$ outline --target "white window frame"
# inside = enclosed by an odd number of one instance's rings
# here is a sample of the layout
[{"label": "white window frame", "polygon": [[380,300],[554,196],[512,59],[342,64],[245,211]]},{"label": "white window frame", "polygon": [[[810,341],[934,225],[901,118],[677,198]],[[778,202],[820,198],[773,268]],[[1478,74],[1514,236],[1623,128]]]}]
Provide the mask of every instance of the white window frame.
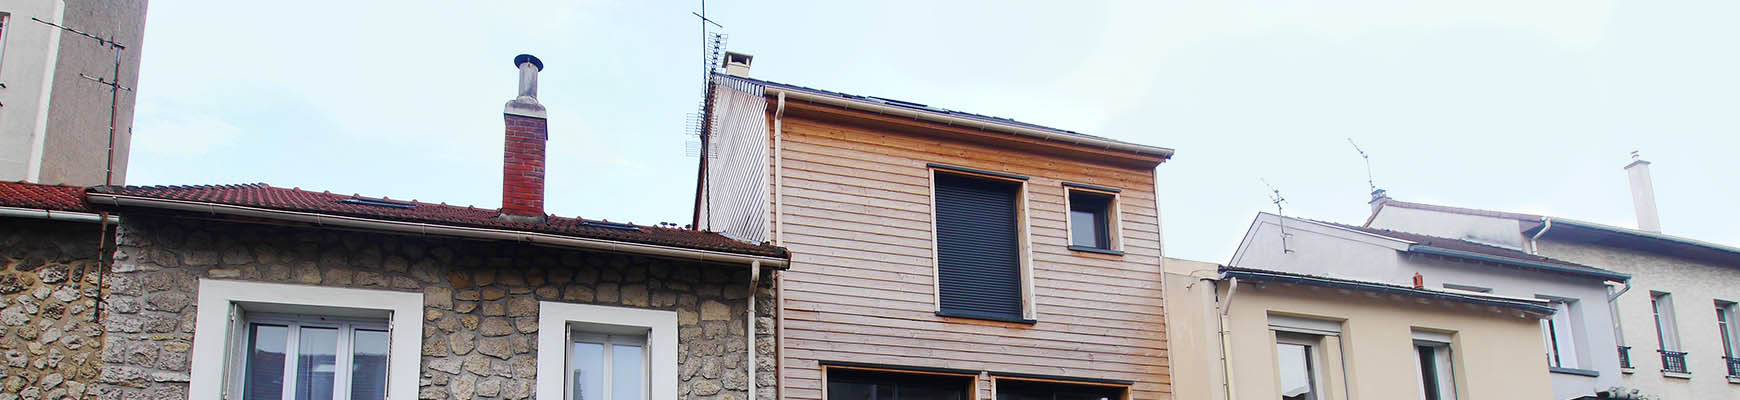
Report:
[{"label": "white window frame", "polygon": [[1316,400],[1329,400],[1330,396],[1327,389],[1329,386],[1327,380],[1330,376],[1325,371],[1328,358],[1325,353],[1323,336],[1313,334],[1278,330],[1274,332],[1274,344],[1277,388],[1284,390],[1281,381],[1282,371],[1279,356],[1279,346],[1283,344],[1301,346],[1305,347],[1304,361],[1306,362],[1308,384]]},{"label": "white window frame", "polygon": [[[642,378],[640,383],[643,395],[650,395],[650,352],[647,351],[646,334],[608,334],[585,331],[570,330],[566,344],[568,353],[564,356],[565,363],[573,360],[572,351],[573,345],[580,342],[601,344],[603,348],[601,354],[604,376],[601,381],[603,385],[601,392],[608,397],[614,395],[614,345],[632,345],[641,346]],[[563,375],[565,396],[573,393],[572,366],[567,364]],[[572,397],[564,397],[565,400],[572,400]]]},{"label": "white window frame", "polygon": [[1030,185],[1028,179],[1022,179],[976,173],[958,169],[927,166],[929,183],[929,210],[933,303],[933,312],[941,312],[940,262],[937,229],[936,191],[937,187],[936,178],[938,174],[946,174],[1015,183],[1020,185],[1016,220],[1017,224],[1019,269],[1022,290],[1021,297],[1023,318],[1030,320],[1037,320],[1035,304],[1031,246]]},{"label": "white window frame", "polygon": [[[1067,247],[1084,247],[1119,252],[1123,251],[1121,207],[1121,193],[1084,187],[1074,184],[1064,183],[1064,211],[1065,239]],[[1075,192],[1100,196],[1104,196],[1108,198],[1105,212],[1107,241],[1108,246],[1102,249],[1092,246],[1080,246],[1074,243],[1073,232],[1073,206],[1071,198]]]},{"label": "white window frame", "polygon": [[1560,368],[1580,368],[1581,364],[1577,345],[1577,326],[1574,312],[1575,302],[1560,298],[1546,298],[1551,306],[1555,311],[1553,315],[1540,321],[1542,337],[1550,366]]},{"label": "white window frame", "polygon": [[1672,294],[1667,292],[1652,292],[1651,297],[1652,312],[1654,319],[1658,341],[1658,349],[1665,351],[1679,352],[1683,351],[1677,328],[1677,319],[1675,313]]},{"label": "white window frame", "polygon": [[[284,370],[285,376],[282,399],[294,399],[297,380],[296,361],[300,356],[300,328],[307,327],[334,329],[339,333],[335,352],[335,372],[333,378],[334,398],[347,398],[351,392],[352,379],[350,375],[354,355],[351,347],[356,330],[390,331],[385,321],[356,318],[332,317],[313,315],[270,313],[244,313],[241,326],[245,329],[254,324],[279,325],[287,328],[286,354]],[[247,351],[254,347],[248,338],[248,331],[242,330],[233,340],[240,342],[239,350],[230,355],[237,371],[242,373],[233,374],[228,383],[233,390],[245,390],[247,363]]]},{"label": "white window frame", "polygon": [[[1453,340],[1450,334],[1428,331],[1413,331],[1413,348],[1418,359],[1417,352],[1418,347],[1429,347],[1433,349],[1434,368],[1437,373],[1435,377],[1439,393],[1439,400],[1458,400],[1457,394],[1456,379],[1457,373],[1453,356]],[[1421,389],[1421,400],[1426,399],[1423,365],[1416,361],[1416,375],[1420,380],[1418,385]]]},{"label": "white window frame", "polygon": [[1721,339],[1724,346],[1724,357],[1740,358],[1740,323],[1737,319],[1736,311],[1740,309],[1735,303],[1716,299],[1715,306],[1718,311],[1717,321],[1718,325],[1718,334],[1722,335]]},{"label": "white window frame", "polygon": [[558,379],[536,379],[536,397],[542,399],[566,399],[569,386],[568,363],[572,339],[571,334],[576,331],[606,334],[644,332],[646,339],[644,351],[648,358],[649,400],[677,400],[677,375],[678,317],[674,311],[644,309],[542,301],[539,307],[539,319],[537,372],[539,377],[562,377]]},{"label": "white window frame", "polygon": [[226,378],[239,347],[238,335],[243,335],[240,310],[244,308],[266,308],[272,311],[343,316],[361,314],[386,315],[389,341],[387,400],[413,400],[417,395],[421,363],[422,293],[208,279],[200,279],[199,284],[188,396],[189,400],[223,400],[228,391],[241,389],[230,385]]}]

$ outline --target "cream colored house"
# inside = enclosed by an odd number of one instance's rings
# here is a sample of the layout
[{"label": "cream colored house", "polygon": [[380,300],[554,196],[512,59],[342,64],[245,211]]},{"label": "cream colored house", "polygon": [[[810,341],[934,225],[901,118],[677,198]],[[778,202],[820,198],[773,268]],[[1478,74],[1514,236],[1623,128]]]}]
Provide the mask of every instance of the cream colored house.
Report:
[{"label": "cream colored house", "polygon": [[1236,267],[1167,258],[1164,277],[1175,399],[1547,399],[1553,394],[1551,380],[1536,356],[1543,346],[1536,338],[1539,321],[1553,312],[1546,301],[1393,284]]}]

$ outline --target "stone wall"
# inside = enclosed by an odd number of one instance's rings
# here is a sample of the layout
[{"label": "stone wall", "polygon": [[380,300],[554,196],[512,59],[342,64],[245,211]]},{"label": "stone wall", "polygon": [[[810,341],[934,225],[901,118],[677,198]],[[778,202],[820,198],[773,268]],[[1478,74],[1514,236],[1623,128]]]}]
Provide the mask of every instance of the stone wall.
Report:
[{"label": "stone wall", "polygon": [[[679,398],[688,399],[745,400],[747,380],[745,342],[748,268],[558,249],[521,244],[136,216],[128,216],[119,232],[119,246],[109,284],[113,312],[105,316],[109,345],[102,374],[103,399],[154,399],[186,396],[198,279],[209,278],[422,292],[425,301],[419,399],[521,399],[535,397],[537,302],[547,300],[677,311],[679,318]],[[762,399],[773,399],[772,284],[766,280],[758,292],[758,378]]]},{"label": "stone wall", "polygon": [[101,369],[102,330],[95,318],[98,292],[96,283],[98,224],[0,217],[0,271],[0,362],[0,400],[30,399],[95,398],[95,390],[87,390],[96,380]]}]

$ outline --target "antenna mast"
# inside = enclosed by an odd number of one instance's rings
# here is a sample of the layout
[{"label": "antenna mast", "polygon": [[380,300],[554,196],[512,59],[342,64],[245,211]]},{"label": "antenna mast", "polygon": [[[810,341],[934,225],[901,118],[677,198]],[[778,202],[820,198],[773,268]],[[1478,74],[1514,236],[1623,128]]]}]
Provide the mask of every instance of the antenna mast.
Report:
[{"label": "antenna mast", "polygon": [[1287,240],[1288,234],[1286,233],[1285,226],[1284,204],[1286,200],[1282,195],[1280,191],[1266,181],[1266,179],[1260,179],[1270,192],[1270,199],[1277,209],[1277,215],[1279,216],[1278,223],[1281,233],[1280,237],[1284,253],[1292,253],[1293,251],[1288,247]]},{"label": "antenna mast", "polygon": [[1368,187],[1371,192],[1375,194],[1378,190],[1375,185],[1375,181],[1373,177],[1369,155],[1361,149],[1350,137],[1346,140],[1351,144],[1364,160],[1368,179]]}]

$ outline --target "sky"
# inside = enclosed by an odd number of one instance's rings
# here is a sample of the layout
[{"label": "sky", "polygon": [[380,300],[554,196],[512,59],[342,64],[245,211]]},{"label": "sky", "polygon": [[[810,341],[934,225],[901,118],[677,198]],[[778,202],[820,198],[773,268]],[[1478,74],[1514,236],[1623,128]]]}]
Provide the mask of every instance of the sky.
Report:
[{"label": "sky", "polygon": [[[1285,215],[1358,224],[1370,213],[1366,166],[1348,139],[1367,151],[1375,184],[1399,200],[1550,215],[1627,227],[1635,226],[1625,171],[1632,150],[1650,160],[1664,233],[1740,246],[1740,111],[1740,53],[1732,52],[1740,3],[1724,1],[1403,1],[1385,0],[1141,2],[900,1],[848,2],[713,0],[706,10],[728,36],[728,49],[755,55],[752,77],[855,94],[901,99],[1178,150],[1156,173],[1166,255],[1215,262],[1228,260],[1257,211],[1274,212],[1269,186],[1281,191]],[[704,67],[697,1],[523,1],[505,5],[442,1],[264,2],[184,0],[153,3],[148,14],[129,185],[252,183],[494,208],[500,205],[502,106],[517,90],[513,55],[530,52],[545,61],[539,95],[550,114],[547,213],[643,224],[690,222],[697,158],[686,156],[685,118],[699,106]]]}]

